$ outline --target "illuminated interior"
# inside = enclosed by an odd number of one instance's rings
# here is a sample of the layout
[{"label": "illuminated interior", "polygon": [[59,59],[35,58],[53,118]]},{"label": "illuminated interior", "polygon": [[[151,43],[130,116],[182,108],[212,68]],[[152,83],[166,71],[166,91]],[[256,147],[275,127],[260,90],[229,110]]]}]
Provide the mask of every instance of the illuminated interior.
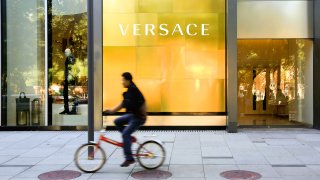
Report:
[{"label": "illuminated interior", "polygon": [[[121,101],[123,89],[121,85],[121,73],[128,71],[133,74],[135,82],[146,98],[149,112],[161,113],[166,112],[174,113],[211,112],[225,112],[225,7],[225,0],[166,0],[162,1],[156,0],[103,0],[103,7],[103,108],[113,107]],[[160,24],[165,24],[169,33],[161,36]],[[154,34],[146,29],[145,24],[149,24],[149,28],[154,25]],[[201,24],[208,24],[207,29],[204,36]],[[181,31],[175,31],[175,26],[179,24]],[[138,30],[134,30],[134,24],[138,24]],[[189,36],[187,30],[188,24],[190,29]]]},{"label": "illuminated interior", "polygon": [[238,99],[239,121],[239,125],[291,125],[312,124],[313,88],[313,82],[312,75],[313,71],[312,58],[312,40],[304,39],[273,39],[247,40],[243,39],[238,41]]}]

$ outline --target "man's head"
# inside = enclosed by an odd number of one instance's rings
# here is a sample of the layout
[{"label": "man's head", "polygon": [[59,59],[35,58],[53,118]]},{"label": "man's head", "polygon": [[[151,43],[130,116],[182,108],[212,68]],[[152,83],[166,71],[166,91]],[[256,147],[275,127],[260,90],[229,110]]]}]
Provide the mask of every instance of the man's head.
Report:
[{"label": "man's head", "polygon": [[127,88],[131,85],[133,81],[131,80],[133,79],[132,75],[128,72],[124,72],[122,75],[122,85],[126,88]]}]

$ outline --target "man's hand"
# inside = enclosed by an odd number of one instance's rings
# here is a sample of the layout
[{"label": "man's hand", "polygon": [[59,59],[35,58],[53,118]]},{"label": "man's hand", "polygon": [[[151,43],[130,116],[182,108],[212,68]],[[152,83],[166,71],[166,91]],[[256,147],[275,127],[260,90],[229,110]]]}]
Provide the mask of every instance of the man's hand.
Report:
[{"label": "man's hand", "polygon": [[109,109],[107,109],[102,112],[109,114],[113,114],[114,113],[113,110]]},{"label": "man's hand", "polygon": [[117,112],[122,109],[122,101],[120,104],[112,109],[107,109],[102,112],[109,114],[113,114]]}]

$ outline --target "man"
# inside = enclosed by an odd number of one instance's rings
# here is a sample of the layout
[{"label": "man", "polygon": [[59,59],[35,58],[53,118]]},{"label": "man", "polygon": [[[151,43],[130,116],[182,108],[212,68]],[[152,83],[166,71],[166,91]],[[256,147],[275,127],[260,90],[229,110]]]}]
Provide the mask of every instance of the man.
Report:
[{"label": "man", "polygon": [[124,115],[118,118],[114,121],[115,125],[122,134],[123,141],[124,145],[124,152],[126,160],[121,164],[121,167],[127,167],[131,164],[136,163],[132,155],[131,144],[132,139],[131,134],[137,130],[142,125],[146,122],[146,116],[147,118],[146,109],[145,99],[144,97],[133,81],[132,75],[128,72],[122,73],[122,85],[128,90],[123,93],[123,101],[117,106],[111,109],[106,110],[105,112],[111,114],[117,112],[123,108],[125,108],[127,113]]}]

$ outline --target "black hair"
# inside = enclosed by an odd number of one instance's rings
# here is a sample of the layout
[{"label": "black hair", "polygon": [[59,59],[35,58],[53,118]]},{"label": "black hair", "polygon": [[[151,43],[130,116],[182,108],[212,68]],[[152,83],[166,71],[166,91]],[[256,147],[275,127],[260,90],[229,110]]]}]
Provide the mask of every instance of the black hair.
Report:
[{"label": "black hair", "polygon": [[132,82],[133,78],[131,74],[132,73],[126,72],[125,71],[122,75],[122,76],[124,79],[129,81]]}]

